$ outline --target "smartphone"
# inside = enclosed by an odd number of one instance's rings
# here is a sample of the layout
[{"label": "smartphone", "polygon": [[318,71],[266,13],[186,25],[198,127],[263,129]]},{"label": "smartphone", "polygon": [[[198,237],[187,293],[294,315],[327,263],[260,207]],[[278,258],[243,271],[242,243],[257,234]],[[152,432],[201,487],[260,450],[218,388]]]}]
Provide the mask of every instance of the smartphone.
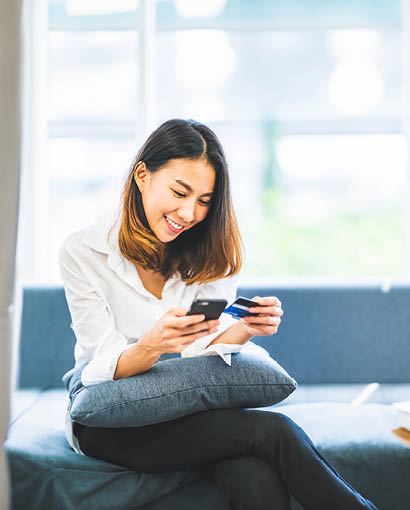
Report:
[{"label": "smartphone", "polygon": [[228,302],[224,299],[198,299],[193,301],[189,310],[186,315],[205,314],[205,320],[211,320],[218,319],[221,314],[224,310]]},{"label": "smartphone", "polygon": [[245,316],[254,315],[248,311],[250,307],[260,306],[258,302],[252,300],[244,297],[239,296],[229,307],[224,310],[224,312],[230,315],[234,318],[239,319]]}]

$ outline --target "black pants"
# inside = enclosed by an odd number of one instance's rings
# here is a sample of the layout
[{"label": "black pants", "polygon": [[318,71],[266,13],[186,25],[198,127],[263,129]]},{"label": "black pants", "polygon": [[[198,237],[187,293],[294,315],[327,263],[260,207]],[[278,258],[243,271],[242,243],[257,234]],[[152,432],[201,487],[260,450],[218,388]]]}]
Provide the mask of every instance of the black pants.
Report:
[{"label": "black pants", "polygon": [[157,473],[195,467],[225,491],[228,508],[236,510],[290,510],[289,492],[307,510],[351,510],[376,509],[375,505],[363,497],[337,473],[335,469],[317,450],[310,439],[296,423],[282,413],[259,410],[231,408],[202,411],[174,420],[141,427],[109,428],[96,428],[75,424],[74,432],[78,438],[81,450],[87,455],[140,472]]}]

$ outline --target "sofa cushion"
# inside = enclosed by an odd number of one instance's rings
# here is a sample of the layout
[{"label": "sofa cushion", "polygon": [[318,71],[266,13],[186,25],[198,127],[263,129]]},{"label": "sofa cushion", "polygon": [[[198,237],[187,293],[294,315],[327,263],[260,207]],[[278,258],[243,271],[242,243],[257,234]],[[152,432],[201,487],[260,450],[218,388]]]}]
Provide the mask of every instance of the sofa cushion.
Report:
[{"label": "sofa cushion", "polygon": [[[191,501],[189,495],[195,495],[200,506],[191,508],[221,510],[226,510],[222,491],[195,470],[176,471],[158,474],[139,473],[99,460],[77,454],[69,447],[64,430],[64,417],[67,404],[66,390],[45,391],[26,412],[18,417],[10,428],[5,445],[8,453],[13,491],[13,510],[24,508],[39,510],[49,508],[85,510],[96,508],[103,510],[128,510],[141,507],[145,510],[165,510],[169,508],[188,508]],[[301,426],[316,444],[320,452],[328,458],[345,479],[384,510],[403,510],[403,502],[410,501],[410,450],[390,431],[397,426],[396,413],[392,406],[377,404],[365,404],[357,407],[342,403],[322,402],[259,408],[259,409],[284,413]],[[293,510],[300,510],[299,506],[293,501]]]},{"label": "sofa cushion", "polygon": [[208,409],[238,407],[255,407],[273,405],[285,399],[297,386],[296,382],[281,366],[262,350],[243,350],[233,354],[230,367],[218,356],[166,359],[155,363],[149,371],[132,377],[115,380],[84,387],[81,382],[81,374],[85,364],[71,370],[62,378],[70,394],[69,416],[75,422],[94,427],[121,427],[142,426],[170,420]]},{"label": "sofa cushion", "polygon": [[[268,350],[273,358],[286,368],[300,384],[343,384],[347,382],[365,384],[373,381],[396,384],[409,383],[410,343],[408,339],[408,312],[410,305],[410,285],[406,283],[390,285],[345,282],[337,284],[314,283],[310,284],[293,283],[277,285],[264,278],[253,285],[238,286],[238,294],[249,297],[277,295],[286,311],[277,335],[255,337],[254,342]],[[70,326],[70,315],[63,286],[25,285],[23,289],[23,306],[19,344],[19,367],[18,388],[39,388],[62,387],[61,376],[74,365],[74,353],[75,335]]]},{"label": "sofa cushion", "polygon": [[255,342],[263,347],[296,378],[299,384],[323,384],[366,383],[377,381],[381,383],[409,383],[409,371],[410,349],[408,311],[410,307],[410,285],[406,283],[377,282],[369,283],[346,281],[335,283],[316,282],[312,283],[298,281],[276,285],[266,279],[253,286],[238,287],[238,294],[246,297],[275,295],[281,300],[285,312],[277,335],[257,337]]},{"label": "sofa cushion", "polygon": [[[67,406],[67,392],[63,389],[45,391],[26,412],[17,417],[9,429],[8,436],[5,444],[8,455],[12,487],[13,510],[29,509],[34,510],[54,509],[63,510],[88,510],[92,509],[107,510],[129,510],[146,505],[188,484],[194,484],[201,476],[194,470],[186,470],[158,473],[140,473],[109,463],[75,453],[68,444],[65,434],[64,419]],[[204,478],[201,482],[203,493],[202,498],[204,502],[211,501],[215,510],[226,510],[219,489]],[[204,504],[201,510],[207,510]]]},{"label": "sofa cushion", "polygon": [[[391,405],[373,404],[354,406],[345,403],[321,402],[305,404],[284,405],[274,410],[287,415],[303,428],[324,456],[329,459],[339,473],[361,493],[372,501],[382,510],[402,510],[410,500],[410,449],[391,432],[397,425],[396,411]],[[265,410],[271,411],[272,407]]]},{"label": "sofa cushion", "polygon": [[[367,391],[369,385],[363,384],[352,384],[305,384],[299,385],[297,391],[293,392],[286,400],[276,405],[279,406],[294,404],[326,402],[332,402],[351,403],[357,399],[362,397]],[[391,404],[398,401],[408,400],[410,393],[410,384],[379,384],[371,394],[366,394],[366,403]]]}]

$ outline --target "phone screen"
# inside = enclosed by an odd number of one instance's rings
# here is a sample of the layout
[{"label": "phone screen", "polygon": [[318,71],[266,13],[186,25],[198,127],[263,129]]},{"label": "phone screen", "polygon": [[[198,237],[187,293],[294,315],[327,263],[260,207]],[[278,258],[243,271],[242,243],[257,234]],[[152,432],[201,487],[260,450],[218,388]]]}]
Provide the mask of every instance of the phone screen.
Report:
[{"label": "phone screen", "polygon": [[205,314],[205,320],[213,320],[218,318],[224,310],[227,304],[227,300],[223,299],[199,299],[194,301],[191,305],[190,310],[186,313],[188,315]]}]

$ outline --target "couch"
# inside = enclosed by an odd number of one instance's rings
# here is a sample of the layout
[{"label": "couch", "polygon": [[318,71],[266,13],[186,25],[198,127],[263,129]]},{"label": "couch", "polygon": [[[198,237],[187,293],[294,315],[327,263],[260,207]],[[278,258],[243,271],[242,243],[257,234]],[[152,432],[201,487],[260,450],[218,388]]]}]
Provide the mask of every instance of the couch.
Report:
[{"label": "couch", "polygon": [[[383,510],[404,510],[410,507],[410,448],[391,431],[397,427],[396,412],[391,402],[410,399],[410,284],[383,285],[378,283],[356,284],[338,284],[278,285],[257,283],[239,286],[238,295],[248,296],[278,295],[285,313],[278,334],[270,337],[258,337],[253,340],[264,347],[299,382],[299,388],[281,404],[262,409],[284,413],[301,425],[324,455],[330,460],[345,479]],[[22,288],[22,310],[20,331],[18,383],[12,396],[11,419],[6,443],[12,488],[12,510],[132,510],[227,510],[223,492],[193,469],[155,474],[134,472],[119,466],[76,454],[70,447],[64,434],[64,416],[67,404],[67,396],[60,377],[74,365],[73,348],[75,341],[63,287],[27,285]],[[292,498],[292,508],[301,510],[300,505]],[[364,401],[364,390],[375,389]]]}]

